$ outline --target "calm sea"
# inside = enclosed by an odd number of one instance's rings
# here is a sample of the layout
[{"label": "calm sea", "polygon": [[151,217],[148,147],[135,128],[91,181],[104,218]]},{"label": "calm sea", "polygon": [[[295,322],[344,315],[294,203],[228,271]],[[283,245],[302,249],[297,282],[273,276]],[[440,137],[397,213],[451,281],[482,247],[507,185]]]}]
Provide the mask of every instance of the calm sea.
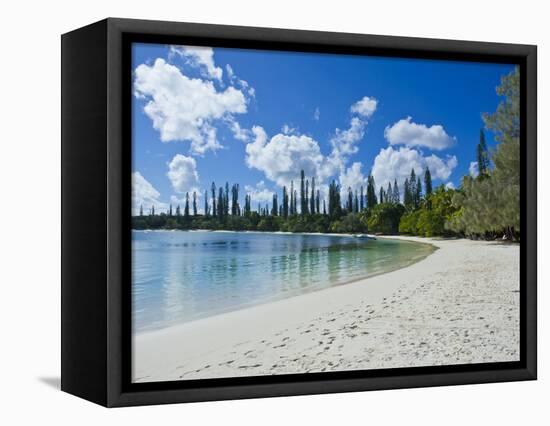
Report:
[{"label": "calm sea", "polygon": [[333,286],[340,285],[362,278],[394,270],[422,259],[434,250],[431,245],[394,240],[369,240],[362,238],[319,235],[219,232],[144,231],[132,231],[132,304],[134,332],[163,328],[171,325],[249,306],[281,299]]}]

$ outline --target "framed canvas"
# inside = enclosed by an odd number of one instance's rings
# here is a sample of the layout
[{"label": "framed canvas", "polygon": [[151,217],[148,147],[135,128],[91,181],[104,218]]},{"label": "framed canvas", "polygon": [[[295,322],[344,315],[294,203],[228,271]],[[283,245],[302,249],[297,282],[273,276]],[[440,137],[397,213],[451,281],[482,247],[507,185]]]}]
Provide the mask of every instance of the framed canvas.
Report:
[{"label": "framed canvas", "polygon": [[536,46],[118,19],[111,18],[62,35],[62,390],[106,406],[120,406],[524,380],[536,379]]}]

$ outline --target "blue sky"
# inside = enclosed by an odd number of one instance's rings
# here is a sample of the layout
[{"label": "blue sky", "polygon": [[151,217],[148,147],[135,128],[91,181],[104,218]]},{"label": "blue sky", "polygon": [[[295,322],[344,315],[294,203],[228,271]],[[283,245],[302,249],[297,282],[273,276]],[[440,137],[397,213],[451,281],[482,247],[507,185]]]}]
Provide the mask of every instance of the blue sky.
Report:
[{"label": "blue sky", "polygon": [[[413,166],[418,173],[429,166],[435,183],[458,186],[463,175],[470,173],[482,124],[481,113],[494,111],[500,100],[495,91],[501,77],[513,70],[513,65],[475,63],[236,49],[134,44],[132,61],[133,83],[132,109],[133,131],[133,197],[134,213],[142,204],[146,212],[153,203],[157,211],[182,202],[186,192],[198,191],[201,195],[211,184],[240,183],[242,200],[247,192],[252,195],[253,207],[270,199],[273,191],[279,191],[293,179],[295,183],[302,167],[310,177],[314,175],[318,186],[324,193],[330,180],[335,179],[344,188],[359,188],[371,171],[378,186],[397,179],[400,187]],[[494,146],[493,134],[486,131],[488,146]]]}]

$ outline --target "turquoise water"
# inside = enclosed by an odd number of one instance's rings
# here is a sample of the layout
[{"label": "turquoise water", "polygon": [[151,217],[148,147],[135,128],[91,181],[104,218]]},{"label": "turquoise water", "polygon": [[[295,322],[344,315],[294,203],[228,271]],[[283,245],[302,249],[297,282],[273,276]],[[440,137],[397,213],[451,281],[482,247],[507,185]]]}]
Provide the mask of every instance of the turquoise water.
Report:
[{"label": "turquoise water", "polygon": [[320,235],[219,232],[144,231],[132,231],[132,297],[133,327],[136,332],[160,328],[252,305],[268,302],[350,282],[362,278],[394,270],[422,259],[434,250],[431,245],[394,240],[369,240],[362,238]]}]

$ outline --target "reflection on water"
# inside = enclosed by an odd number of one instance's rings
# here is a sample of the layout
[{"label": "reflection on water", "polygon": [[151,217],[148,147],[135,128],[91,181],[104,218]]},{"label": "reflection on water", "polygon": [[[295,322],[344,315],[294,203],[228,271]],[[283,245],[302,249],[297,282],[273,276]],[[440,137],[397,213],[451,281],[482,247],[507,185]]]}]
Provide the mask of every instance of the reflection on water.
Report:
[{"label": "reflection on water", "polygon": [[251,305],[280,299],[349,282],[361,278],[399,268],[423,258],[434,250],[430,245],[393,240],[368,240],[359,238],[321,235],[197,232],[152,232],[134,231],[132,238],[132,287],[133,325],[136,332],[159,328]]}]

